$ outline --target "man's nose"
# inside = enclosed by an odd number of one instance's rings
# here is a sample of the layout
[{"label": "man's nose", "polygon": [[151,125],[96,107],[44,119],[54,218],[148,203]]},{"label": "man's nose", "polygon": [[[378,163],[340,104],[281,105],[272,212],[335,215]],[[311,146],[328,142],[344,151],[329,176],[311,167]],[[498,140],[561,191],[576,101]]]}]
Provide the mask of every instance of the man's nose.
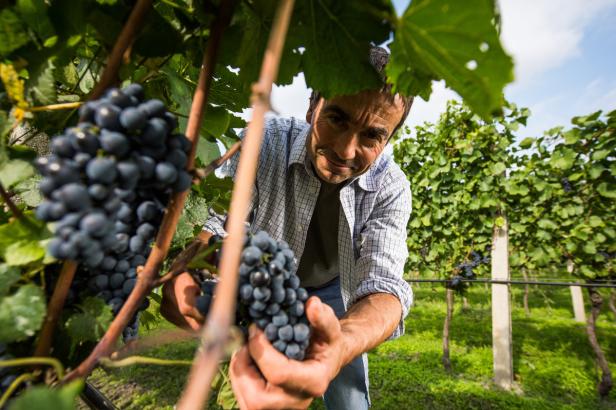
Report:
[{"label": "man's nose", "polygon": [[355,157],[357,149],[357,145],[359,142],[359,136],[357,132],[350,130],[344,133],[343,133],[336,139],[336,143],[334,146],[334,150],[339,159],[346,161],[353,160]]}]

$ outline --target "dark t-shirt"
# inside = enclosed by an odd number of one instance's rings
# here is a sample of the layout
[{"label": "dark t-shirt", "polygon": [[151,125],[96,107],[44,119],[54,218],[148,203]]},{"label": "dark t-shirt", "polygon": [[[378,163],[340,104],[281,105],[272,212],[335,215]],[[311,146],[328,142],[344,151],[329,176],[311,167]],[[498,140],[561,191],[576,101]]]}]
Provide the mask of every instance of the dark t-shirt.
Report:
[{"label": "dark t-shirt", "polygon": [[339,275],[338,254],[338,228],[340,208],[340,190],[344,184],[329,184],[321,181],[320,191],[306,236],[305,248],[298,266],[297,274],[303,287],[319,287],[329,282]]}]

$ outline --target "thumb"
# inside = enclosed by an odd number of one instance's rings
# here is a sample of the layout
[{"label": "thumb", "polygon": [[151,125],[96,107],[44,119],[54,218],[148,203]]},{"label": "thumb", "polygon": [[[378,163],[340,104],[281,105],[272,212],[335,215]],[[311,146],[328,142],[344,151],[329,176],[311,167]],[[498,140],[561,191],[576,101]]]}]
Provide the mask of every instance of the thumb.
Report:
[{"label": "thumb", "polygon": [[340,323],[334,311],[330,306],[325,304],[316,296],[311,296],[306,303],[306,313],[308,320],[313,328],[314,334],[325,341],[331,341],[336,339],[341,331]]}]

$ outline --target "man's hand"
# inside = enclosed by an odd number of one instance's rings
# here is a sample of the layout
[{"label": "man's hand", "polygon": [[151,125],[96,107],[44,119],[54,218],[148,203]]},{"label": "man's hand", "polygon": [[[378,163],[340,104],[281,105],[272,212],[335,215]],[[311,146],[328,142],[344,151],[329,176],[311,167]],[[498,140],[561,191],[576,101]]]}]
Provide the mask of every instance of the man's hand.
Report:
[{"label": "man's hand", "polygon": [[163,297],[160,310],[161,313],[166,319],[180,327],[193,330],[199,330],[205,318],[200,313],[196,307],[196,298],[200,295],[201,291],[200,287],[188,273],[184,272],[188,263],[197,253],[205,247],[212,234],[204,231],[200,233],[196,240],[183,251],[178,256],[173,262],[170,269],[171,272],[183,272],[163,285],[162,293]]},{"label": "man's hand", "polygon": [[200,287],[188,273],[183,273],[163,285],[163,298],[160,310],[161,314],[168,320],[178,326],[187,329],[196,331],[200,329],[204,319],[196,307],[196,298],[200,295],[201,291]]},{"label": "man's hand", "polygon": [[344,350],[341,326],[332,308],[322,303],[317,297],[311,297],[306,304],[306,313],[312,328],[311,342],[306,359],[302,361],[291,360],[274,348],[262,332],[254,325],[250,326],[248,344],[238,351],[231,360],[230,371],[232,386],[241,409],[303,409],[308,407],[313,398],[322,396],[330,383],[344,364]]}]

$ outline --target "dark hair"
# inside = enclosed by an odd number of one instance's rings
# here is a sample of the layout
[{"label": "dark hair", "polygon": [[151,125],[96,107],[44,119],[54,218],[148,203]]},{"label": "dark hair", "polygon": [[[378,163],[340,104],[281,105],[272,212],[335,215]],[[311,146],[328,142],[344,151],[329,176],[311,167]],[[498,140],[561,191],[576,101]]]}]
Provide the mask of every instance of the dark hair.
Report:
[{"label": "dark hair", "polygon": [[[392,85],[388,83],[384,71],[385,67],[389,60],[389,52],[384,48],[376,46],[371,46],[369,54],[370,65],[375,69],[380,76],[383,83],[380,90],[382,94],[386,95],[389,101],[393,103],[396,95],[392,93]],[[410,111],[414,98],[413,96],[406,97],[401,95],[399,95],[402,100],[404,109],[402,117],[400,121],[394,129],[391,135],[392,136],[399,130],[404,123]],[[309,109],[315,109],[322,95],[317,91],[313,90],[310,97],[309,104]]]}]

